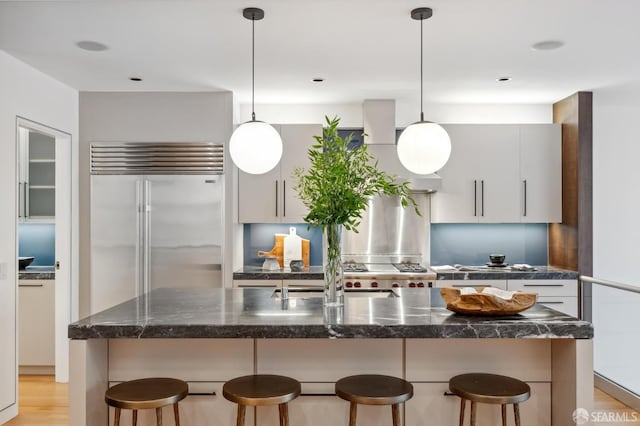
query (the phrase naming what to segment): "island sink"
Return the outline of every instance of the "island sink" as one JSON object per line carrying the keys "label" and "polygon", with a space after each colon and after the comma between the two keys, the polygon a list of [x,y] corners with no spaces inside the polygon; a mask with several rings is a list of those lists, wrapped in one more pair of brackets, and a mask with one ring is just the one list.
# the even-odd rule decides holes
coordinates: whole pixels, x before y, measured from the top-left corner
{"label": "island sink", "polygon": [[[351,290],[345,291],[345,298],[396,298],[400,296],[392,289],[358,289],[356,290]],[[288,299],[300,299],[319,298],[323,297],[324,293],[322,288],[288,288]],[[282,289],[278,288],[272,292],[272,298],[281,299]]]}

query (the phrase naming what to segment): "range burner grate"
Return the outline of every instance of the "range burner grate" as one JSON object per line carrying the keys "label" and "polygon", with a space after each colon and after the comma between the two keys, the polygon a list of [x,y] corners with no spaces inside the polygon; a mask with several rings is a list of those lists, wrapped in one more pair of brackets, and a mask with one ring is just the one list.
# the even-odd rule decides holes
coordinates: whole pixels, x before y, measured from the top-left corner
{"label": "range burner grate", "polygon": [[393,266],[400,272],[427,272],[427,269],[421,265],[416,263],[394,263]]}
{"label": "range burner grate", "polygon": [[367,272],[368,268],[362,263],[357,263],[350,262],[346,263],[343,263],[343,272],[350,272],[348,273],[357,272]]}

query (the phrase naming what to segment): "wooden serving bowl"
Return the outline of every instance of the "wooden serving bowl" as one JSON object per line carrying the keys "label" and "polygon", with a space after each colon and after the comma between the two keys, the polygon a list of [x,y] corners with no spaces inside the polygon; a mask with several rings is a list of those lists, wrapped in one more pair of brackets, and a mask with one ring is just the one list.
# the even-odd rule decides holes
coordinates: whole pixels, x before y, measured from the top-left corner
{"label": "wooden serving bowl", "polygon": [[514,293],[511,300],[507,300],[488,294],[481,294],[482,288],[476,288],[479,293],[462,295],[460,289],[454,288],[442,288],[440,293],[447,305],[447,309],[457,313],[472,315],[497,316],[512,315],[523,311],[531,307],[537,302],[538,293],[528,293],[518,292]]}

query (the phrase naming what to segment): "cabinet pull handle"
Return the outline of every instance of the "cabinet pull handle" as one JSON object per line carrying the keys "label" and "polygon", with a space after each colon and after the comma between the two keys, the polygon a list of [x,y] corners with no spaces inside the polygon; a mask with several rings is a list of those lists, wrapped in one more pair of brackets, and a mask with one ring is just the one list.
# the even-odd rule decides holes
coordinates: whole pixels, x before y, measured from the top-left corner
{"label": "cabinet pull handle", "polygon": [[276,180],[275,183],[275,216],[278,217],[278,180]]}
{"label": "cabinet pull handle", "polygon": [[523,180],[524,192],[524,206],[523,216],[527,216],[527,179]]}
{"label": "cabinet pull handle", "polygon": [[527,287],[564,287],[564,284],[525,284],[522,286]]}
{"label": "cabinet pull handle", "polygon": [[473,287],[471,288],[482,287],[493,287],[495,286],[489,285],[484,285],[480,284],[470,285],[459,284],[455,284],[451,286],[455,288]]}
{"label": "cabinet pull handle", "polygon": [[337,395],[334,393],[301,393],[300,396],[305,397],[334,397]]}
{"label": "cabinet pull handle", "polygon": [[484,180],[481,180],[481,216],[485,217],[484,216]]}
{"label": "cabinet pull handle", "polygon": [[283,192],[282,196],[283,200],[283,217],[286,217],[286,180],[283,180]]}
{"label": "cabinet pull handle", "polygon": [[42,287],[45,285],[41,284],[19,284],[19,287]]}
{"label": "cabinet pull handle", "polygon": [[25,198],[24,196],[25,211],[24,216],[25,218],[30,216],[29,196],[29,184],[30,183],[26,182],[25,181],[24,186]]}
{"label": "cabinet pull handle", "polygon": [[546,304],[564,304],[564,302],[560,301],[540,301],[537,303]]}
{"label": "cabinet pull handle", "polygon": [[18,216],[19,218],[23,217],[23,199],[24,201],[22,182],[18,182]]}
{"label": "cabinet pull handle", "polygon": [[477,216],[477,180],[474,180],[474,217]]}
{"label": "cabinet pull handle", "polygon": [[214,391],[210,392],[189,392],[188,395],[191,396],[216,396],[216,392]]}

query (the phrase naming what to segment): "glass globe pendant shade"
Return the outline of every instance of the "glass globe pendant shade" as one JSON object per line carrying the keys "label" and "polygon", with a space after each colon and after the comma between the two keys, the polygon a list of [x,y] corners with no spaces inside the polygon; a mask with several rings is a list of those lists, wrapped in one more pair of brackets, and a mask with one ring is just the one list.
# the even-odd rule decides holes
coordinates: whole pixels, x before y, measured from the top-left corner
{"label": "glass globe pendant shade", "polygon": [[281,158],[283,150],[282,141],[279,134],[272,126],[267,123],[253,120],[244,123],[235,130],[231,137],[229,147],[230,156],[238,168],[244,172],[257,175],[266,173],[274,168],[279,162]]}
{"label": "glass globe pendant shade", "polygon": [[425,121],[421,121],[412,124],[405,129],[400,136],[397,145],[397,154],[402,165],[408,170],[416,174],[430,174],[435,172],[442,168],[448,160],[451,152],[451,142],[446,130],[436,123]]}

